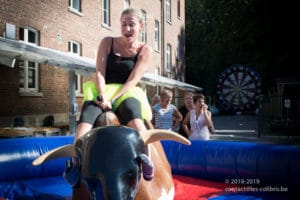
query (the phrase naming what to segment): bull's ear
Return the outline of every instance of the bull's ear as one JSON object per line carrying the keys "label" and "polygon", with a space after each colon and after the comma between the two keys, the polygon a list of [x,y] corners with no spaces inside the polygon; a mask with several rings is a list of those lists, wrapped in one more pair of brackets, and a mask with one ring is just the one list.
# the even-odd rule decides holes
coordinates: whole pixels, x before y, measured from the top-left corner
{"label": "bull's ear", "polygon": [[46,153],[35,159],[32,163],[33,166],[39,165],[46,161],[58,158],[65,157],[76,157],[75,145],[73,144],[68,144],[70,145],[65,145],[61,147],[56,148]]}
{"label": "bull's ear", "polygon": [[147,144],[162,140],[169,140],[176,141],[183,144],[188,145],[192,144],[191,143],[189,140],[175,132],[161,129],[150,129],[152,130],[148,130],[141,132],[140,133],[140,134],[143,139],[145,144]]}

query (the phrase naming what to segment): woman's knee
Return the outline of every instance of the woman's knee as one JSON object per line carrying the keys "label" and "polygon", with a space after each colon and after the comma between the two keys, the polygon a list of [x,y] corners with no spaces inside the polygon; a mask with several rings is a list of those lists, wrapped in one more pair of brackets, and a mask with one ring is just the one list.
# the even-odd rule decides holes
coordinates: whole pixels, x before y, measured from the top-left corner
{"label": "woman's knee", "polygon": [[75,141],[86,133],[92,129],[92,124],[86,122],[82,122],[78,124],[76,133],[75,137]]}
{"label": "woman's knee", "polygon": [[118,115],[122,124],[127,124],[132,120],[138,119],[142,119],[141,108],[140,102],[137,99],[133,98],[128,98],[121,103],[116,112]]}
{"label": "woman's knee", "polygon": [[143,131],[147,130],[145,125],[142,119],[136,118],[137,119],[133,119],[128,122],[127,125],[128,126],[137,130],[138,131]]}

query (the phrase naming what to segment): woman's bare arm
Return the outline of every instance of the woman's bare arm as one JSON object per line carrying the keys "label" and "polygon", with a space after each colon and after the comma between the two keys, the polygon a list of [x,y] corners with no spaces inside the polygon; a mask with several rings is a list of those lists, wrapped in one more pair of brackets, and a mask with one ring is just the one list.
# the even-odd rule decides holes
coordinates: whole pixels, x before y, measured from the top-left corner
{"label": "woman's bare arm", "polygon": [[189,138],[190,134],[191,136],[191,131],[189,129],[187,125],[190,123],[190,113],[189,111],[182,122],[182,127],[185,132]]}
{"label": "woman's bare arm", "polygon": [[105,78],[106,70],[107,58],[110,51],[110,49],[112,38],[110,37],[105,37],[100,43],[98,49],[96,63],[96,80],[95,80],[97,88],[98,88],[99,96],[103,97],[102,98],[102,101],[105,105],[108,100],[105,96],[104,92],[105,86]]}

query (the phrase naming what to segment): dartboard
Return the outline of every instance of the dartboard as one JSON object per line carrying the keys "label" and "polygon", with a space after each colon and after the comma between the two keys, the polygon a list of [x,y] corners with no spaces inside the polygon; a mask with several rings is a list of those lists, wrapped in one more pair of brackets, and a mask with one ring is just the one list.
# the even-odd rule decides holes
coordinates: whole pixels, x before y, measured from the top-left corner
{"label": "dartboard", "polygon": [[261,80],[259,74],[253,69],[248,66],[242,65],[232,65],[224,70],[220,75],[218,79],[217,86],[217,94],[216,98],[218,106],[221,110],[229,112],[246,111],[254,111],[257,107],[258,99],[261,92]]}

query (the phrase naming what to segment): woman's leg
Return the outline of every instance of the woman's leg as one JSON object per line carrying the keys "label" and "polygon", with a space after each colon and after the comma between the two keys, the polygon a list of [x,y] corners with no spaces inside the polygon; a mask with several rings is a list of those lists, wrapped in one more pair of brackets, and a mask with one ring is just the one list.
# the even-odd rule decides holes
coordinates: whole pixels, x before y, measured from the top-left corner
{"label": "woman's leg", "polygon": [[[128,126],[135,129],[139,132],[141,132],[147,130],[145,125],[143,121],[140,119],[132,119],[132,120],[128,122],[127,126]],[[151,160],[150,148],[150,145],[146,145],[145,148],[146,153]]]}
{"label": "woman's leg", "polygon": [[[122,124],[125,124],[130,127],[135,129],[139,132],[141,132],[147,130],[143,120],[142,119],[141,108],[141,104],[137,99],[133,98],[128,98],[122,102],[116,111]],[[150,158],[150,145],[146,145],[146,149],[145,147],[146,152]]]}
{"label": "woman's leg", "polygon": [[82,107],[79,123],[77,127],[75,138],[74,142],[76,142],[78,138],[79,138],[92,129],[93,125],[94,125],[97,118],[102,112],[101,108],[92,101],[85,101]]}
{"label": "woman's leg", "polygon": [[93,125],[89,123],[86,122],[82,122],[78,124],[75,136],[75,138],[74,142],[76,142],[78,138],[79,138],[89,131],[91,130]]}
{"label": "woman's leg", "polygon": [[128,122],[127,125],[128,126],[135,129],[139,132],[145,131],[146,129],[146,127],[144,123],[141,119],[135,118],[137,119],[133,119]]}
{"label": "woman's leg", "polygon": [[[141,104],[137,99],[133,98],[128,98],[122,102],[116,111],[116,113],[119,117],[121,124],[126,125],[137,130],[139,132],[141,132],[147,130],[147,128],[144,122],[142,115],[142,111]],[[149,128],[153,127],[154,126],[149,126]]]}

